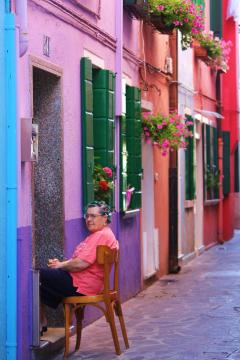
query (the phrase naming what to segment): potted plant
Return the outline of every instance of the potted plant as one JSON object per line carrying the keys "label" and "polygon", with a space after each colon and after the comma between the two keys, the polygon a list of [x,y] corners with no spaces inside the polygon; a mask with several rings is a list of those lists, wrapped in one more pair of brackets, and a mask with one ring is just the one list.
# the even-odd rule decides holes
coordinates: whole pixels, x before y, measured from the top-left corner
{"label": "potted plant", "polygon": [[182,46],[184,50],[191,45],[192,37],[197,34],[203,31],[204,27],[203,13],[202,6],[193,4],[191,0],[148,0],[148,4],[150,16],[150,20],[156,28],[162,32],[166,29],[170,29],[168,30],[171,31],[175,28],[181,32],[182,36]]}
{"label": "potted plant", "polygon": [[193,39],[192,46],[194,50],[195,57],[200,59],[204,61],[207,61],[208,57],[207,49],[205,47],[201,46],[200,42],[198,40],[194,39]]}
{"label": "potted plant", "polygon": [[206,50],[207,54],[207,58],[202,59],[208,64],[208,65],[217,70],[224,71],[225,73],[228,69],[228,62],[232,44],[231,41],[225,41],[224,39],[220,39],[214,36],[212,32],[204,32],[195,36],[195,41],[197,41],[198,42],[200,47]]}
{"label": "potted plant", "polygon": [[180,148],[186,148],[187,144],[188,144],[186,140],[188,137],[192,137],[193,135],[191,131],[189,131],[188,126],[194,124],[188,120],[184,120],[182,116],[177,114],[178,113],[174,112],[167,116],[160,114],[155,116],[148,113],[143,113],[142,120],[142,124],[143,134],[144,138],[147,143],[151,143],[160,147],[162,155],[166,156],[169,151],[177,150]]}
{"label": "potted plant", "polygon": [[210,199],[216,198],[215,194],[218,191],[220,179],[220,171],[217,167],[216,165],[207,165],[205,175],[205,181],[207,192],[207,198]]}
{"label": "potted plant", "polygon": [[111,168],[107,167],[103,167],[102,165],[98,164],[94,166],[94,172],[93,176],[94,184],[94,194],[95,200],[104,201],[109,204],[111,200],[113,185],[113,173]]}

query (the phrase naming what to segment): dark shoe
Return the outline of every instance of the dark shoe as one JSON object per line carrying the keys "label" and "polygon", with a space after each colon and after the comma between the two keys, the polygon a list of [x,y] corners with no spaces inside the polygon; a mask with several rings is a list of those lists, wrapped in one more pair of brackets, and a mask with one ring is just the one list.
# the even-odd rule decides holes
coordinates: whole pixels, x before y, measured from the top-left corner
{"label": "dark shoe", "polygon": [[40,334],[41,338],[44,334],[45,331],[46,333],[48,329],[47,326],[42,326],[42,328],[40,332]]}

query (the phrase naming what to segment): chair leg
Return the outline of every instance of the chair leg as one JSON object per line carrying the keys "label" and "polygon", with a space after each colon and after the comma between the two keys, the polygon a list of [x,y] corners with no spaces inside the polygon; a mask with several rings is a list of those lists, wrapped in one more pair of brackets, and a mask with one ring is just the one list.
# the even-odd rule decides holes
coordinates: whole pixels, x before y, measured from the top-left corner
{"label": "chair leg", "polygon": [[82,327],[82,323],[84,316],[84,307],[81,307],[76,310],[75,309],[76,323],[76,342],[75,351],[79,350],[81,341]]}
{"label": "chair leg", "polygon": [[105,301],[107,316],[108,316],[108,320],[110,327],[114,344],[116,353],[118,355],[122,354],[121,353],[118,337],[118,336],[115,323],[114,314],[114,313],[111,302]]}
{"label": "chair leg", "polygon": [[64,358],[66,358],[68,356],[69,352],[69,340],[70,336],[69,332],[71,317],[71,312],[70,305],[68,304],[64,304],[65,316],[65,347]]}
{"label": "chair leg", "polygon": [[122,333],[124,340],[126,348],[129,348],[129,344],[126,329],[124,319],[122,311],[122,309],[120,301],[116,301],[114,305],[115,305],[114,308],[117,316],[118,316],[122,332]]}

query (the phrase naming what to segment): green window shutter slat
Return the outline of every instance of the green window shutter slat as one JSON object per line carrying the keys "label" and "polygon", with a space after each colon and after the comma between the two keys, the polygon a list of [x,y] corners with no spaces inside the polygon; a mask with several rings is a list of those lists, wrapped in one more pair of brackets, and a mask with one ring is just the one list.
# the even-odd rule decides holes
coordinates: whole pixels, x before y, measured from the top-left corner
{"label": "green window shutter slat", "polygon": [[210,130],[210,126],[208,125],[205,126],[206,138],[206,162],[207,166],[210,166],[211,162],[211,148],[210,143],[211,145]]}
{"label": "green window shutter slat", "polygon": [[[93,72],[93,113],[94,149],[95,149],[94,153],[95,163],[114,169],[115,160],[114,157],[114,147],[115,117],[115,76],[110,70],[94,69]],[[113,190],[109,205],[114,208],[114,192]]]}
{"label": "green window shutter slat", "polygon": [[[189,136],[188,140],[188,144],[185,153],[185,196],[186,200],[191,200],[195,198],[195,180],[194,159],[194,138]],[[194,125],[190,125],[189,127],[188,125],[188,129],[194,133]],[[186,116],[187,119],[193,121],[193,118],[190,116]]]}
{"label": "green window shutter slat", "polygon": [[222,0],[210,0],[210,30],[212,30],[213,31],[215,36],[220,37],[222,37]]}
{"label": "green window shutter slat", "polygon": [[[219,168],[218,165],[218,143],[217,128],[213,128],[212,126],[213,138],[213,164],[215,167],[215,168],[217,172]],[[214,191],[214,198],[219,198],[219,190],[217,187]]]}
{"label": "green window shutter slat", "polygon": [[94,161],[94,154],[93,131],[93,102],[92,79],[92,65],[91,61],[87,58],[82,58],[80,63],[81,71],[81,117],[82,139],[82,187],[83,209],[90,202],[94,199],[93,175]]}
{"label": "green window shutter slat", "polygon": [[186,200],[190,200],[190,190],[189,173],[189,144],[185,152],[185,196]]}
{"label": "green window shutter slat", "polygon": [[126,133],[126,117],[123,116],[121,119],[120,126],[120,208],[123,212],[124,211],[126,210],[126,206],[125,191],[127,187],[128,184],[127,179],[127,166],[128,156],[127,152]]}
{"label": "green window shutter slat", "polygon": [[[122,118],[121,129],[121,180],[120,199],[121,209],[125,211],[125,193],[127,186],[134,187],[135,189],[132,195],[131,202],[129,208],[131,210],[136,209],[141,207],[141,175],[142,171],[141,150],[141,93],[139,88],[127,86],[126,91],[126,118]],[[123,147],[125,144],[125,153]]]}
{"label": "green window shutter slat", "polygon": [[239,176],[239,143],[238,146],[236,148],[234,155],[234,171],[235,169],[234,174],[234,190],[235,192],[239,192],[240,191],[239,186],[239,179],[240,181]]}
{"label": "green window shutter slat", "polygon": [[223,194],[225,195],[229,194],[230,190],[230,132],[228,131],[224,131],[222,132],[223,146]]}

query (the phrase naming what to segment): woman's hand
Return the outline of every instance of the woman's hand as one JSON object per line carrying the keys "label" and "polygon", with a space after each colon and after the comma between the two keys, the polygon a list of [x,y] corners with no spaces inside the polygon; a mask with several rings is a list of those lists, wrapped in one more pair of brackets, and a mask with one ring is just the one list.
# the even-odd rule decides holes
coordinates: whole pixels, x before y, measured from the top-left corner
{"label": "woman's hand", "polygon": [[48,262],[48,267],[51,268],[56,268],[54,269],[61,268],[62,266],[62,262],[55,258],[56,259],[49,259]]}
{"label": "woman's hand", "polygon": [[60,261],[57,259],[49,259],[48,263],[48,267],[54,269],[58,269],[60,268],[67,271],[74,272],[78,272],[83,270],[90,266],[90,264],[80,259],[76,258],[71,258],[71,259],[64,261]]}

